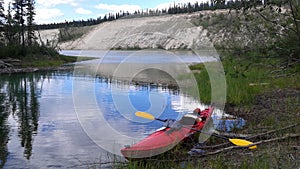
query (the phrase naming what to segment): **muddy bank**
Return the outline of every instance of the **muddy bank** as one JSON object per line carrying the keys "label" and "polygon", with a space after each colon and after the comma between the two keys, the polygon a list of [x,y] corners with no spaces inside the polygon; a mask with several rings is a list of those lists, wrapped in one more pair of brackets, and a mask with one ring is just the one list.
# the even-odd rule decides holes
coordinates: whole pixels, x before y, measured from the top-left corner
{"label": "muddy bank", "polygon": [[[241,115],[245,117],[246,118],[248,117],[259,113],[261,115],[267,113],[274,113],[276,112],[280,114],[290,114],[288,111],[291,106],[292,106],[299,111],[293,113],[296,113],[294,114],[300,116],[300,93],[300,89],[292,88],[288,88],[286,89],[278,89],[271,91],[267,91],[262,94],[258,95],[255,100],[256,100],[254,104],[250,108],[246,108],[242,106],[236,106],[229,103],[227,104],[225,108],[226,112],[236,115]],[[291,105],[291,103],[295,103],[297,105]]]}
{"label": "muddy bank", "polygon": [[251,107],[235,106],[228,103],[225,108],[225,111],[230,114],[238,116],[243,118],[247,121],[244,133],[256,133],[262,131],[266,131],[269,129],[292,124],[299,123],[300,113],[300,89],[294,88],[289,88],[285,89],[276,89],[271,91],[267,91],[261,94],[256,97],[255,102]]}
{"label": "muddy bank", "polygon": [[[258,144],[257,149],[251,150],[233,145],[223,139],[211,139],[206,144],[206,148],[199,147],[199,150],[214,153],[213,155],[200,155],[192,157],[193,163],[201,165],[201,168],[300,168],[300,142],[299,138],[300,128],[300,124],[299,120],[300,116],[300,92],[299,88],[288,88],[284,89],[275,89],[271,91],[267,91],[257,96],[254,104],[249,107],[231,105],[227,103],[225,110],[228,113],[246,119],[246,124],[243,128],[232,131],[232,136],[229,138],[237,138],[236,134],[240,136],[247,134],[242,139]],[[207,163],[208,161],[208,165],[202,167],[202,164]],[[213,166],[209,166],[210,163]]]}
{"label": "muddy bank", "polygon": [[6,58],[8,59],[1,59],[0,62],[0,75],[3,74],[7,74],[24,73],[43,72],[49,71],[68,70],[73,70],[74,66],[71,64],[59,66],[49,67],[22,67],[22,61],[18,59]]}
{"label": "muddy bank", "polygon": [[15,68],[13,67],[0,69],[0,75],[3,74],[8,74],[25,73],[30,73],[39,72],[56,71],[69,70],[73,70],[73,66],[62,66],[58,67],[45,67],[37,68],[33,67],[27,68]]}

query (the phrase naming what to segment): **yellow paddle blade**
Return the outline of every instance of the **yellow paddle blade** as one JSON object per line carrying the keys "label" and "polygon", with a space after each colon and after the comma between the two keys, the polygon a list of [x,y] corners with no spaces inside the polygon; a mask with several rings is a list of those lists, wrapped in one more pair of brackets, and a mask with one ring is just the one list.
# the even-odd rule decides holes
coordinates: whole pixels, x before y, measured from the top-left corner
{"label": "yellow paddle blade", "polygon": [[[252,144],[254,143],[246,140],[240,139],[229,139],[229,141],[238,146],[247,146]],[[250,149],[255,149],[258,147],[255,145],[250,147],[248,148]]]}
{"label": "yellow paddle blade", "polygon": [[148,113],[144,112],[136,112],[135,115],[139,117],[146,118],[146,119],[155,120],[155,117],[152,115]]}

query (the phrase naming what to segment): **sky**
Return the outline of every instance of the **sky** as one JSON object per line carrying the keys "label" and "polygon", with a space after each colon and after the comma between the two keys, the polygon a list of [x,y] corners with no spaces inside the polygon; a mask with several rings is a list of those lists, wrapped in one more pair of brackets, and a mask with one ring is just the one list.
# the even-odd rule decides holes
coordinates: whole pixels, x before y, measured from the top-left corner
{"label": "sky", "polygon": [[[206,0],[35,0],[36,4],[36,11],[35,22],[38,24],[56,23],[60,22],[87,19],[91,18],[95,19],[108,13],[116,13],[122,11],[129,12],[133,12],[138,10],[155,9],[159,9],[168,8],[171,4],[185,3],[189,2],[194,3],[198,1],[199,3],[208,1]],[[9,2],[12,2],[12,0],[4,0],[6,9]]]}

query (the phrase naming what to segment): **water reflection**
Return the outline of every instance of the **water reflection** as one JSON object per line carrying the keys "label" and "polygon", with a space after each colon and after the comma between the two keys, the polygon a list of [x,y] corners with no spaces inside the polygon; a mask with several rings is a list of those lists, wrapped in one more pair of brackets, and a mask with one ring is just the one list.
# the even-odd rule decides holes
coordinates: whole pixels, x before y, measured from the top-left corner
{"label": "water reflection", "polygon": [[33,138],[37,133],[38,128],[39,112],[39,107],[38,96],[41,92],[40,86],[38,86],[39,82],[43,80],[42,76],[33,74],[28,75],[22,74],[20,75],[2,75],[0,81],[0,89],[1,93],[0,98],[0,108],[1,112],[0,117],[1,131],[0,129],[1,151],[1,166],[4,166],[8,154],[7,145],[10,130],[9,125],[9,116],[18,122],[18,135],[20,139],[20,144],[23,149],[23,153],[25,158],[29,160],[32,154],[32,150]]}
{"label": "water reflection", "polygon": [[[141,119],[134,116],[134,112],[127,111],[128,114],[123,114],[115,107],[113,98],[111,93],[113,89],[120,92],[116,94],[125,94],[129,99],[135,108],[142,111],[147,111],[151,105],[149,101],[149,96],[164,100],[165,108],[161,115],[149,110],[149,112],[160,118],[165,119],[169,118],[178,119],[186,113],[191,112],[196,106],[204,110],[205,105],[201,105],[191,97],[181,94],[177,87],[159,84],[122,81],[105,77],[98,77],[94,78],[87,74],[76,77],[70,72],[50,72],[48,73],[18,74],[8,75],[1,75],[0,82],[0,167],[17,168],[21,166],[25,168],[52,168],[50,167],[64,168],[78,164],[81,161],[91,161],[100,157],[107,156],[107,152],[97,146],[86,134],[78,121],[76,113],[74,109],[73,94],[73,85],[75,80],[85,84],[92,84],[97,103],[102,110],[104,117],[111,127],[122,134],[132,136],[139,136],[142,138],[161,127],[161,123],[157,121],[143,123]],[[86,91],[91,89],[85,89],[82,94],[88,94]],[[95,133],[98,134],[103,137],[103,133]],[[223,115],[220,111],[218,115]],[[78,97],[86,97],[84,95]]]}
{"label": "water reflection", "polygon": [[[5,105],[4,101],[5,97],[4,93],[0,93],[0,168],[4,168],[3,167],[5,164],[8,153],[7,142],[8,142],[9,126],[7,125],[7,121],[9,114],[6,110],[5,112]],[[0,83],[0,88],[2,88],[2,83]]]}

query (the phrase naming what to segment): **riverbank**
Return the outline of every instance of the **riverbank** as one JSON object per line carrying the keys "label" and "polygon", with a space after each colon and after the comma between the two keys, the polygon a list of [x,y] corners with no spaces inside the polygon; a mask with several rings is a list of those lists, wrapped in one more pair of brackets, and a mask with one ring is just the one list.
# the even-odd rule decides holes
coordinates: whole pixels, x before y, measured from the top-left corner
{"label": "riverbank", "polygon": [[[231,132],[232,137],[246,135],[243,139],[259,144],[257,150],[250,150],[246,148],[232,147],[229,142],[212,136],[206,144],[206,148],[197,147],[198,151],[205,154],[194,154],[191,156],[186,152],[190,151],[179,146],[165,155],[158,159],[151,159],[140,162],[138,161],[131,161],[127,163],[121,162],[114,164],[116,168],[186,168],[190,169],[199,168],[267,168],[300,168],[299,139],[300,127],[299,123],[300,113],[300,78],[298,74],[290,76],[294,70],[281,71],[279,77],[272,67],[267,65],[278,62],[277,60],[265,60],[264,58],[254,61],[254,60],[242,58],[238,59],[223,58],[222,60],[226,76],[227,84],[227,99],[225,112],[242,118],[246,120],[246,125],[241,129],[237,129]],[[203,64],[191,65],[190,69],[194,71],[194,75],[198,83],[202,102],[210,104],[210,80]],[[103,164],[95,162],[94,164],[85,163],[89,167],[101,166]],[[157,79],[157,75],[155,78],[145,77],[149,80]],[[108,70],[111,66],[107,65]]]}
{"label": "riverbank", "polygon": [[[137,161],[111,163],[117,168],[143,168],[147,169],[154,168],[195,169],[218,169],[231,168],[236,169],[241,168],[254,169],[258,168],[262,169],[277,168],[282,168],[287,169],[300,167],[300,151],[299,142],[300,122],[299,124],[300,110],[300,90],[296,89],[283,89],[279,90],[275,90],[263,93],[257,96],[252,108],[247,111],[243,110],[242,106],[238,108],[236,107],[227,107],[228,112],[246,119],[246,126],[242,129],[238,129],[232,132],[230,138],[240,138],[251,141],[259,147],[253,150],[243,147],[233,146],[227,141],[212,136],[205,144],[200,146],[194,143],[194,149],[188,153],[189,150],[181,146],[178,146],[172,150],[158,158],[149,159]],[[103,165],[101,163],[87,164],[85,165],[91,168]]]}
{"label": "riverbank", "polygon": [[[257,167],[262,168],[299,168],[300,155],[299,152],[299,139],[287,136],[293,136],[299,133],[300,129],[298,123],[300,109],[300,91],[298,75],[277,78],[271,73],[272,69],[266,66],[262,66],[263,61],[258,61],[259,65],[255,65],[252,60],[236,60],[232,61],[224,59],[223,64],[228,85],[227,102],[225,112],[244,118],[246,121],[246,126],[242,129],[232,131],[233,134],[253,136],[271,131],[278,130],[278,131],[253,138],[247,138],[245,139],[254,142],[279,138],[284,138],[274,141],[260,144],[256,150],[251,150],[239,148],[228,150],[223,148],[232,146],[227,144],[219,149],[204,149],[205,153],[219,151],[222,151],[213,155],[198,155],[190,156],[187,154],[188,150],[183,151],[178,147],[168,156],[156,161],[152,160],[141,162],[131,162],[124,164],[118,168],[142,168],[165,167],[182,168],[177,166],[180,164],[186,168],[241,168],[239,167],[253,168]],[[199,64],[189,67],[195,72],[194,75],[200,85],[204,83],[209,88],[209,78],[203,64]],[[212,147],[228,142],[213,137],[205,144]],[[158,79],[160,72],[154,72],[155,76],[148,77],[147,71],[137,76],[149,80]],[[43,69],[47,72],[47,68],[21,68],[21,70],[40,71]],[[101,67],[102,71],[106,70],[108,71],[118,65],[105,65],[108,67]],[[199,88],[200,92],[210,92],[209,89],[204,89]],[[207,96],[208,100],[210,93],[201,93],[201,96]],[[287,126],[296,125],[288,129],[280,130]],[[96,163],[92,165],[87,164],[87,166],[100,165],[100,163]],[[166,73],[163,78],[169,79]],[[58,67],[52,67],[51,71]],[[202,101],[206,98],[201,97]],[[75,57],[70,60],[75,60]]]}
{"label": "riverbank", "polygon": [[[285,168],[287,169],[300,167],[300,140],[299,142],[300,125],[299,121],[300,115],[300,92],[299,88],[287,88],[285,89],[273,89],[262,93],[256,96],[251,108],[243,106],[233,106],[227,105],[226,112],[243,118],[246,120],[246,126],[240,130],[232,131],[236,135],[241,135],[245,134],[249,135],[245,139],[259,144],[257,150],[252,150],[240,148],[236,148],[225,150],[226,145],[219,150],[220,152],[210,156],[199,156],[193,157],[193,162],[199,165],[199,169],[201,164],[207,163],[208,165],[202,168],[258,168],[262,169],[277,168]],[[215,139],[211,138],[207,145],[216,146],[216,141]],[[215,148],[213,151],[217,151]]]}
{"label": "riverbank", "polygon": [[69,70],[73,70],[75,66],[71,63],[74,63],[78,61],[82,61],[94,59],[96,58],[91,57],[82,57],[66,56],[62,55],[50,56],[41,55],[40,57],[27,57],[20,59],[8,58],[4,59],[0,59],[0,74],[26,73],[41,72],[50,71]]}

